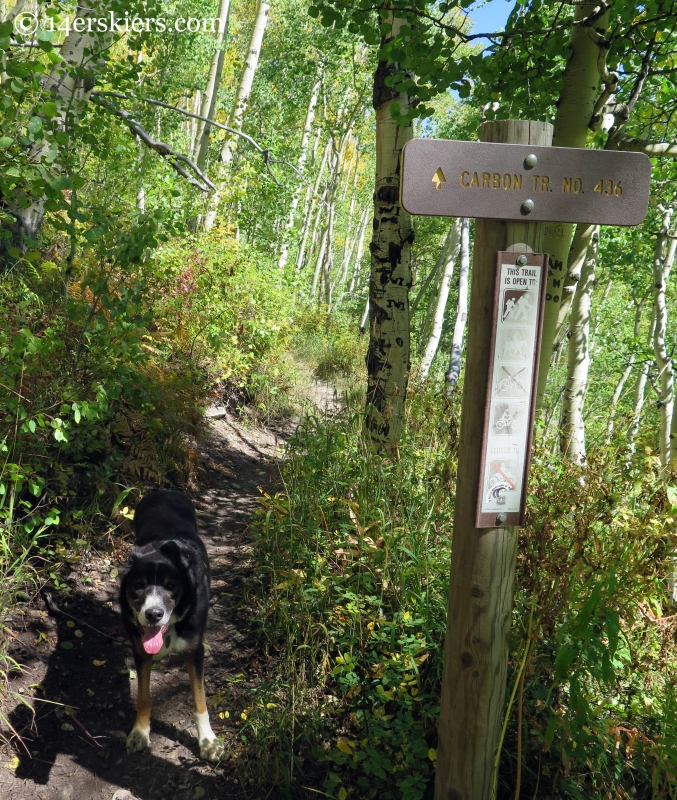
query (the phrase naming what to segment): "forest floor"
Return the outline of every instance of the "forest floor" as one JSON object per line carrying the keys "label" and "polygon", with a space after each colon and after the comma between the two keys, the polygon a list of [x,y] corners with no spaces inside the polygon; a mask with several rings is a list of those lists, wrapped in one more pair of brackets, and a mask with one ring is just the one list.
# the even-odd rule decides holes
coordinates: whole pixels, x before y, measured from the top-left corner
{"label": "forest floor", "polygon": [[[0,797],[4,800],[129,800],[133,797],[142,800],[193,800],[229,797],[260,798],[238,785],[237,771],[228,755],[218,768],[199,760],[188,677],[181,658],[172,654],[155,665],[152,678],[153,707],[150,748],[129,758],[124,742],[134,722],[136,685],[131,650],[122,632],[117,599],[119,576],[130,551],[132,536],[117,530],[104,546],[92,547],[67,576],[68,591],[41,591],[30,605],[13,614],[11,656],[25,668],[13,676],[9,689],[35,705],[36,716],[19,700],[3,710],[21,743],[2,720],[0,731],[14,740],[0,751]],[[212,598],[207,633],[206,685],[208,698],[225,696],[234,710],[243,705],[243,694],[265,677],[265,660],[253,634],[251,613],[243,604],[245,582],[254,565],[250,523],[261,493],[275,487],[284,443],[297,424],[292,420],[276,426],[260,427],[223,409],[210,409],[205,420],[205,433],[197,448],[205,469],[200,472],[197,488],[190,493],[198,510],[199,531],[207,547],[212,567]],[[235,713],[222,720],[210,705],[213,729],[229,745],[238,732]],[[325,383],[312,386],[307,399],[324,411],[335,404],[334,393]]]}

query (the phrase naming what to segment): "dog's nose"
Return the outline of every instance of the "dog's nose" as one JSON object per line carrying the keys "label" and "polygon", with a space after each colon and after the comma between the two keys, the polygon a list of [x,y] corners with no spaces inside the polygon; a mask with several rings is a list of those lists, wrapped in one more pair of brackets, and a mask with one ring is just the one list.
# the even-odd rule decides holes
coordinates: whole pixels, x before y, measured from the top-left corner
{"label": "dog's nose", "polygon": [[145,614],[146,618],[150,624],[157,625],[164,615],[164,609],[156,607],[152,607],[145,610]]}

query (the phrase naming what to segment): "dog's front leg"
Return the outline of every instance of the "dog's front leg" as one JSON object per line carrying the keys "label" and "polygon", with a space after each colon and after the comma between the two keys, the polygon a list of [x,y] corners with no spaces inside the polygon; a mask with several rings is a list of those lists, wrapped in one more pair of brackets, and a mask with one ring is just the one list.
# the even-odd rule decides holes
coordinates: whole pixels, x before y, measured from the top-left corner
{"label": "dog's front leg", "polygon": [[194,706],[194,721],[197,729],[201,759],[212,762],[218,762],[223,758],[224,748],[212,730],[207,709],[204,686],[204,647],[201,642],[196,650],[186,658],[186,665],[190,680]]}
{"label": "dog's front leg", "polygon": [[135,650],[134,655],[138,686],[137,699],[137,714],[135,724],[126,741],[128,755],[143,750],[149,745],[151,702],[150,685],[152,657],[144,653],[139,655]]}

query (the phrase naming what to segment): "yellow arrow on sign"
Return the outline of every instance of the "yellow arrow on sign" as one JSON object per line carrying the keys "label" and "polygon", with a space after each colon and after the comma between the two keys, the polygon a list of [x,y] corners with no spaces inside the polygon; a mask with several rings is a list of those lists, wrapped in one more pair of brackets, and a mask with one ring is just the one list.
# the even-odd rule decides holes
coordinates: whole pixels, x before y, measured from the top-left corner
{"label": "yellow arrow on sign", "polygon": [[432,181],[435,185],[436,190],[440,190],[442,184],[446,182],[446,179],[443,172],[441,168],[438,168],[433,177]]}

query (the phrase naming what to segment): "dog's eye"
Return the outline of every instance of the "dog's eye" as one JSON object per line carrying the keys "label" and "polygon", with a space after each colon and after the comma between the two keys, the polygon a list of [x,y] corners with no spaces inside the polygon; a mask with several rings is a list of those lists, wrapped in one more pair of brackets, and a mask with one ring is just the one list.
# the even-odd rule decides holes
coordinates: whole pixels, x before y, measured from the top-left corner
{"label": "dog's eye", "polygon": [[136,581],[132,586],[133,591],[137,592],[142,591],[145,587],[145,586],[144,582],[140,581]]}
{"label": "dog's eye", "polygon": [[172,581],[170,580],[165,582],[165,587],[168,591],[172,591],[176,588],[176,584]]}

